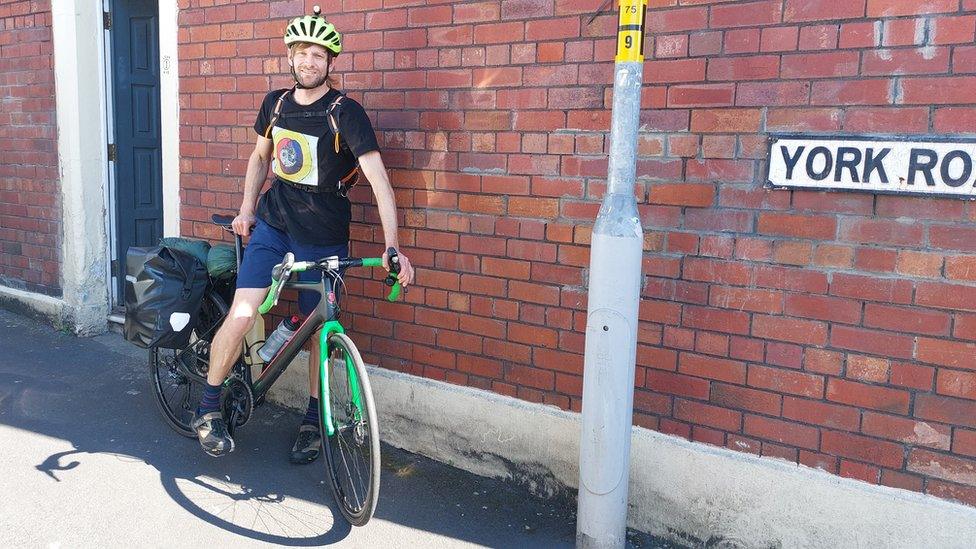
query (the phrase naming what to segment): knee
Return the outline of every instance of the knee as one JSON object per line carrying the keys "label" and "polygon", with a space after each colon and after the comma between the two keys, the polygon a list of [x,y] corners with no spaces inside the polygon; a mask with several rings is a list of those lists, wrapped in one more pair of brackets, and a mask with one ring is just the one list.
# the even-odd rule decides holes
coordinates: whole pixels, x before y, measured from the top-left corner
{"label": "knee", "polygon": [[238,336],[243,336],[251,327],[254,323],[258,312],[252,307],[246,306],[240,306],[236,304],[231,309],[227,317],[224,322],[222,329]]}

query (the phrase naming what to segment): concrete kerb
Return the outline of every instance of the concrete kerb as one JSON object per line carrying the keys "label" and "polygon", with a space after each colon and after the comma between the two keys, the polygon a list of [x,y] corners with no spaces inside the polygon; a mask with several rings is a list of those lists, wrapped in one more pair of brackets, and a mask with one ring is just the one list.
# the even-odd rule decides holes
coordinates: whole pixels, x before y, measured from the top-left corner
{"label": "concrete kerb", "polygon": [[[677,438],[634,426],[632,434],[628,527],[693,546],[718,543],[730,547],[914,547],[976,548],[976,509],[914,492],[867,484],[782,460],[763,458]],[[505,479],[523,485],[540,497],[575,498],[578,479],[580,415],[492,393],[371,367],[370,378],[376,400],[383,440],[392,445],[485,476]],[[302,411],[307,399],[307,362],[303,352],[279,380],[268,396],[273,401]]]}

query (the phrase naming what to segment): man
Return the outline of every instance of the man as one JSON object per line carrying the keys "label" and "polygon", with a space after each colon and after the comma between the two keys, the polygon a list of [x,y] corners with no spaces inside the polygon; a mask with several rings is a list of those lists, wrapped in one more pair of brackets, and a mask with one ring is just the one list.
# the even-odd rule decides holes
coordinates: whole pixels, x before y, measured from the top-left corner
{"label": "man", "polygon": [[[314,15],[295,18],[287,25],[284,38],[288,51],[288,63],[296,83],[293,89],[272,91],[265,98],[254,126],[258,137],[247,166],[242,206],[232,225],[236,234],[251,236],[240,267],[233,303],[211,346],[207,385],[193,421],[201,445],[210,455],[219,456],[235,449],[219,407],[220,388],[240,354],[243,338],[252,325],[270,287],[272,267],[290,250],[300,262],[334,255],[347,256],[351,212],[346,187],[362,170],[376,197],[386,248],[398,249],[396,202],[371,124],[362,106],[335,90],[329,76],[333,61],[342,50],[340,33],[320,15],[316,5]],[[309,374],[310,396],[306,413],[290,457],[292,463],[311,463],[320,453],[321,436],[318,430],[318,369],[319,337],[310,339]],[[413,281],[413,270],[407,257],[399,252],[400,271],[398,278],[404,288]],[[319,301],[318,293],[301,292],[298,303],[303,314],[308,315]],[[275,176],[269,191],[259,197],[270,164]],[[389,268],[386,252],[383,266]]]}

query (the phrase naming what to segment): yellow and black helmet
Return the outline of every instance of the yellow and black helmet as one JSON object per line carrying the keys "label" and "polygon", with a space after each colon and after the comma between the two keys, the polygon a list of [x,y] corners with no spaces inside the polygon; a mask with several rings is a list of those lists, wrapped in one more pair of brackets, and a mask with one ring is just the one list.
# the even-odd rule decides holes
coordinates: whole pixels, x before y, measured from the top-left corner
{"label": "yellow and black helmet", "polygon": [[312,15],[308,15],[295,18],[290,21],[285,29],[284,41],[287,46],[297,42],[317,44],[324,47],[336,56],[342,51],[341,34],[335,29],[334,25],[321,16],[319,6],[314,6]]}

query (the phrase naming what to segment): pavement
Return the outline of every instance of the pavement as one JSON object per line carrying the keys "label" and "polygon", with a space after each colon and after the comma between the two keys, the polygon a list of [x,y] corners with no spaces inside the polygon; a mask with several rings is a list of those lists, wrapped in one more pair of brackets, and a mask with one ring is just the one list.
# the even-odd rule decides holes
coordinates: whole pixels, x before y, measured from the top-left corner
{"label": "pavement", "polygon": [[[292,546],[389,547],[573,547],[575,536],[575,500],[539,500],[513,484],[478,476],[384,444],[379,504],[373,519],[362,528],[350,527],[337,511],[327,484],[324,458],[303,467],[286,462],[301,415],[269,403],[258,408],[250,422],[236,432],[237,451],[216,460],[204,454],[195,440],[182,437],[168,427],[156,408],[150,388],[147,352],[124,341],[120,334],[110,333],[93,338],[79,338],[0,308],[0,538],[5,547],[210,547],[232,543],[236,547]],[[628,547],[667,547],[671,545],[638,532],[629,532]]]}

